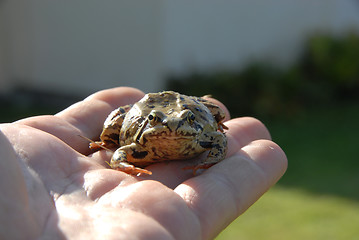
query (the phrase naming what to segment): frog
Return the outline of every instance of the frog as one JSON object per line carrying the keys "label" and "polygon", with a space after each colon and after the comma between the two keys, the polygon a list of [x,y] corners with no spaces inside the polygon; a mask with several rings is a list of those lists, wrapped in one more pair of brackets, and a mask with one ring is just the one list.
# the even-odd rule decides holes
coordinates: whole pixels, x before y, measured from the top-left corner
{"label": "frog", "polygon": [[144,168],[152,164],[165,161],[180,160],[188,160],[193,159],[207,151],[207,155],[196,165],[183,168],[186,169],[192,169],[194,175],[198,169],[206,169],[221,161],[225,158],[227,151],[227,140],[224,129],[229,129],[224,125],[225,113],[218,105],[211,102],[204,97],[189,96],[172,91],[163,91],[156,93],[148,93],[136,103],[119,107],[111,112],[106,119],[103,125],[103,129],[100,137],[100,141],[90,143],[90,148],[95,149],[99,146],[108,149],[116,149],[113,154],[108,164],[113,169],[134,175],[147,174],[151,176],[152,172]]}

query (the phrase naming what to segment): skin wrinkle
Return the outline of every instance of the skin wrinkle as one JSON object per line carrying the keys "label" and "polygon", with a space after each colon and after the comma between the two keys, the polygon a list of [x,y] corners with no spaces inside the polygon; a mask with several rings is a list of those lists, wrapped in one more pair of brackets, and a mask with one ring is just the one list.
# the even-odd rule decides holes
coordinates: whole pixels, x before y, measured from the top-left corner
{"label": "skin wrinkle", "polygon": [[80,184],[78,182],[78,180],[79,176],[83,175],[83,173],[74,171],[73,172],[69,172],[67,173],[62,169],[63,172],[65,177],[61,177],[62,179],[66,179],[66,181],[62,180],[61,183],[61,189],[59,188],[54,188],[54,186],[48,186],[46,183],[45,186],[46,188],[53,193],[56,193],[57,197],[58,198],[62,197],[60,196],[67,193],[68,192],[72,192],[68,190],[70,187],[76,186],[77,189],[80,189],[80,187],[76,185]]}
{"label": "skin wrinkle", "polygon": [[[56,210],[55,206],[51,211],[49,211],[48,215],[46,218],[45,223],[42,234],[39,236],[44,236],[39,238],[40,240],[43,239],[48,239],[49,236],[46,235],[51,233],[51,230],[48,234],[47,232],[54,226],[57,226],[59,219],[58,215],[56,211]],[[57,230],[55,236],[57,236],[59,237],[55,239],[65,239],[65,237],[58,227],[54,228]],[[51,238],[55,240],[52,236]]]}
{"label": "skin wrinkle", "polygon": [[[25,170],[24,168],[24,171],[32,171],[32,177],[36,176],[37,178],[37,182],[32,185],[37,184],[38,184],[45,187],[44,183],[41,180],[41,179],[35,171],[29,167]],[[46,226],[53,210],[53,207],[46,215],[44,218],[44,223],[42,227],[43,231],[46,229]],[[39,211],[40,210],[33,207],[29,210],[31,211],[31,215],[34,216],[36,215],[37,211]],[[34,187],[36,188],[34,185],[31,189],[27,184],[27,190],[30,195],[33,190],[36,190],[32,188]],[[47,198],[51,200],[53,199],[49,194],[45,194],[49,197]],[[27,172],[26,175],[29,175],[30,173],[31,172]],[[51,201],[54,207],[54,201]],[[40,220],[39,222],[38,220],[38,224],[41,224]],[[26,182],[29,183],[29,181]],[[41,207],[43,206],[38,206]],[[41,205],[43,205],[42,203]]]}
{"label": "skin wrinkle", "polygon": [[225,185],[223,186],[225,187],[220,187],[220,189],[228,189],[228,191],[227,191],[230,197],[233,207],[234,205],[235,212],[234,216],[235,216],[239,215],[242,211],[239,206],[240,206],[240,201],[237,200],[239,199],[235,197],[235,193],[234,191],[230,191],[230,189],[236,189],[234,188],[235,184],[234,185],[230,178],[226,177],[225,173],[221,172],[223,173],[221,173],[217,175],[211,175],[215,180],[213,181],[217,184]]}
{"label": "skin wrinkle", "polygon": [[[287,159],[285,153],[281,151],[279,146],[273,142],[268,140],[256,140],[247,145],[243,150],[248,151],[249,148],[250,152],[253,152],[257,154],[252,154],[251,158],[255,158],[260,160],[256,165],[258,166],[265,177],[263,178],[268,179],[268,182],[267,187],[268,189],[271,185],[272,187],[272,182],[274,182],[278,181],[280,177],[284,174],[287,168]],[[274,163],[271,161],[262,161],[265,159],[271,159],[282,160],[282,162],[281,166],[285,166],[283,167],[282,167],[280,172],[281,172],[280,176],[275,176],[277,177],[273,178],[269,177],[274,174],[264,170],[268,167],[265,166],[269,164],[270,163]],[[269,151],[263,148],[268,148],[271,150]],[[253,149],[255,149],[258,151],[253,151]],[[265,157],[263,154],[266,153]],[[270,155],[267,154],[270,153]]]}
{"label": "skin wrinkle", "polygon": [[[81,162],[86,159],[79,159],[81,158],[83,157],[83,155],[79,155],[76,159],[78,159],[77,161],[69,161],[70,167],[67,166],[62,164],[58,164],[57,167],[57,168],[62,170],[62,172],[66,175],[65,179],[69,179],[73,178],[71,177],[74,173],[78,173],[80,169],[82,164],[78,164]],[[29,126],[26,125],[26,127],[33,128],[34,130],[38,130],[42,131],[43,134],[47,134],[48,136],[52,138],[56,138],[57,137],[53,135],[43,131],[43,130]],[[63,144],[64,151],[66,151],[69,146],[67,144]],[[60,152],[62,151],[57,149],[53,151],[57,153]],[[45,187],[50,191],[49,186]],[[72,170],[70,172],[65,170],[70,170],[68,169]],[[67,185],[71,184],[71,181],[70,181]],[[18,152],[22,151],[18,149],[17,152]],[[55,147],[58,148],[59,144]]]}
{"label": "skin wrinkle", "polygon": [[[84,182],[82,188],[83,188],[85,192],[87,197],[96,202],[100,198],[92,196],[92,193],[91,193],[93,190],[94,186],[88,183],[89,180],[87,176],[91,173],[88,172],[84,174],[83,179],[84,177]],[[104,180],[99,178],[98,181],[102,181]]]}
{"label": "skin wrinkle", "polygon": [[128,225],[124,224],[123,228],[125,233],[123,238],[121,239],[131,239],[132,235],[132,232],[136,231],[138,233],[137,238],[132,238],[135,239],[139,239],[137,240],[146,239],[152,239],[156,240],[160,239],[164,239],[168,240],[173,239],[177,239],[170,232],[166,230],[166,228],[157,221],[152,221],[154,220],[150,217],[141,213],[135,212],[131,210],[125,212],[125,217],[123,218],[127,218],[126,214],[132,216],[133,214],[140,217],[142,219],[144,219],[151,222],[150,226],[146,226],[145,228],[134,225]]}
{"label": "skin wrinkle", "polygon": [[[178,223],[178,225],[171,228],[170,228],[168,224],[167,217],[168,214],[173,215],[175,211],[176,210],[172,208],[172,212],[168,213],[167,210],[163,210],[166,211],[162,213],[162,215],[156,217],[154,217],[159,219],[159,224],[168,229],[171,234],[174,238],[174,239],[178,239],[180,235],[180,239],[188,239],[189,237],[188,232],[184,231],[182,231],[182,229],[178,230],[178,226],[186,226],[186,224],[190,221],[186,221],[189,217],[188,215],[186,218],[182,217],[175,219]],[[177,202],[180,203],[179,209],[180,207],[181,209],[185,207],[186,209],[187,210],[183,209],[183,211],[187,211],[190,214],[190,218],[193,219],[193,218],[197,219],[197,216],[188,208],[187,204],[182,202],[183,200],[182,198]],[[156,203],[156,205],[160,205],[165,206],[166,202],[166,200],[161,200],[165,203]],[[149,216],[156,216],[152,213],[146,213],[147,211],[145,213]],[[195,230],[195,226],[194,228],[192,223],[191,230]],[[190,232],[190,230],[187,225],[186,229]],[[196,224],[199,224],[198,220]]]}
{"label": "skin wrinkle", "polygon": [[[40,190],[39,185],[44,186],[40,178],[33,169],[25,164],[26,159],[28,159],[26,152],[21,148],[15,144],[13,146],[15,158],[23,178],[26,185],[25,189],[21,189],[29,195],[36,193]],[[44,215],[44,220],[44,224],[40,223],[42,222],[35,217],[38,212],[40,206],[33,203],[32,198],[25,196],[26,204],[23,204],[27,206],[25,210],[29,213],[28,215],[31,219],[32,224],[36,224],[32,226],[33,230],[36,225],[38,229],[44,231],[48,217],[50,213]],[[41,232],[37,235],[41,237]],[[11,139],[12,139],[16,136],[12,136]],[[52,198],[48,195],[49,199]],[[7,140],[10,141],[10,139]]]}
{"label": "skin wrinkle", "polygon": [[[103,225],[102,218],[104,214],[107,214],[107,211],[103,211],[99,213],[98,211],[94,210],[89,210],[90,216],[93,220],[94,223],[92,224],[95,226],[101,226]],[[99,228],[106,231],[96,231],[97,237],[98,238],[107,239],[107,237],[110,237],[108,233],[109,232],[114,232],[112,231],[107,231],[109,230],[105,228],[109,227],[105,225],[103,228]],[[127,235],[126,234],[125,228],[126,230],[125,224],[124,225],[116,226],[116,230],[119,234],[118,238],[120,239]]]}
{"label": "skin wrinkle", "polygon": [[[17,124],[19,128],[23,128],[27,131],[30,130],[25,128],[30,128],[34,131],[34,134],[41,135],[39,134],[43,134],[50,138],[55,138],[61,141],[64,144],[61,146],[64,150],[64,148],[71,149],[71,146],[70,146],[64,141],[55,135],[52,134],[47,131],[44,130],[35,126],[32,126],[32,124],[23,124],[17,123],[16,126]],[[18,152],[21,149],[16,148],[16,144],[14,144],[14,149],[17,149]],[[57,143],[54,148],[54,149],[58,148],[59,145]],[[20,136],[16,136],[16,138],[20,138]],[[28,134],[26,137],[27,138],[29,138]],[[42,133],[40,133],[36,131],[40,131]],[[25,136],[21,136],[21,138],[25,138],[23,137]],[[51,147],[54,145],[48,145]],[[22,133],[21,131],[20,134]],[[47,141],[49,142],[51,141]],[[50,143],[46,143],[48,144]]]}
{"label": "skin wrinkle", "polygon": [[55,191],[50,188],[46,187],[46,184],[45,186],[51,194],[52,199],[53,197],[54,202],[56,202],[60,199],[65,195],[75,192],[79,190],[81,191],[83,189],[81,185],[80,184],[81,180],[77,180],[83,176],[83,173],[82,173],[77,172],[67,176],[64,178],[69,180],[65,182],[67,183],[66,184],[61,186],[62,190],[60,192],[59,189],[56,191]]}
{"label": "skin wrinkle", "polygon": [[[256,177],[255,179],[251,178],[252,183],[254,180],[256,181],[255,186],[264,186],[261,184],[265,183],[265,187],[262,189],[268,189],[269,187],[269,181],[267,181],[268,177],[267,176],[261,167],[254,161],[251,158],[247,153],[242,150],[241,151],[241,152],[234,155],[233,157],[237,157],[241,159],[241,164],[246,164],[247,166],[251,166],[250,169],[254,170],[256,173]],[[242,214],[249,206],[245,206],[245,207],[241,209],[240,207],[241,203],[240,201],[237,201],[238,206],[237,205],[238,213]],[[242,178],[246,179],[251,177],[246,177],[246,175],[242,173]],[[258,196],[254,196],[255,200],[256,198],[257,200],[260,195],[258,192]],[[241,200],[241,197],[237,197],[237,200]]]}
{"label": "skin wrinkle", "polygon": [[[194,208],[195,203],[197,198],[198,198],[198,194],[197,193],[193,188],[188,185],[184,183],[185,184],[180,184],[187,187],[188,188],[190,188],[191,191],[188,191],[188,189],[187,190],[184,195],[180,195],[186,203],[189,208],[195,213],[197,214],[193,214],[196,216],[197,222],[201,225],[200,229],[203,229],[203,227],[200,220],[199,216],[196,212]],[[176,192],[177,194],[179,193],[177,192]],[[190,193],[192,194],[189,194]]]}
{"label": "skin wrinkle", "polygon": [[[57,194],[51,195],[55,202],[56,198],[60,198],[62,194],[66,192],[67,187],[73,185],[77,176],[73,176],[74,173],[79,174],[77,163],[79,161],[70,161],[70,167],[64,166],[62,164],[58,165],[57,163],[56,168],[62,170],[60,171],[64,173],[65,177],[60,177],[61,179],[65,179],[67,180],[65,185],[60,187],[64,190],[57,189],[56,191],[53,187],[52,187],[46,184],[40,176],[39,180],[49,192],[55,193]],[[41,170],[41,168],[39,168],[38,163],[34,165],[30,163],[27,168],[32,169],[32,170],[36,176],[38,176],[37,171]],[[43,132],[43,134],[46,134],[52,138],[56,138],[56,137],[40,130],[32,127],[26,126],[26,128],[33,128],[34,130],[38,130]],[[18,154],[22,152],[25,154],[26,150],[18,149],[15,144],[15,149]],[[19,157],[23,160],[28,159],[29,159],[29,156],[23,155]],[[69,146],[65,144],[61,147],[63,147],[67,148]],[[38,170],[36,171],[34,170],[34,166]],[[54,150],[54,152],[60,151],[58,150]],[[69,170],[69,169],[72,171],[66,171],[66,169]],[[19,137],[21,136],[16,136]]]}
{"label": "skin wrinkle", "polygon": [[191,209],[193,214],[192,215],[196,222],[199,226],[199,236],[202,236],[203,239],[204,227],[203,221],[201,221],[201,219],[200,215],[198,212],[195,207],[195,204],[198,200],[198,194],[191,186],[184,183],[180,185],[180,190],[182,190],[183,187],[187,188],[185,192],[181,191],[181,194],[178,191],[179,188],[176,188],[175,191],[185,202],[188,208]]}
{"label": "skin wrinkle", "polygon": [[[56,193],[58,199],[62,195],[68,192],[68,188],[74,186],[79,189],[82,189],[82,185],[84,172],[88,171],[88,166],[83,166],[82,162],[86,159],[80,159],[82,158],[81,154],[76,157],[71,158],[73,159],[77,159],[77,161],[69,161],[65,164],[58,164],[54,166],[53,167],[60,170],[63,174],[63,176],[56,177],[62,179],[61,184],[61,186],[62,190],[58,189],[56,189],[52,186],[45,184],[46,189],[51,192]],[[61,150],[56,150],[56,152],[59,151],[57,154],[61,154]],[[37,167],[37,169],[41,171],[41,168]],[[56,184],[57,187],[60,184]],[[62,163],[66,162],[67,161],[63,161]],[[67,146],[62,146],[65,147]]]}
{"label": "skin wrinkle", "polygon": [[[153,216],[152,216],[146,211],[135,206],[131,206],[135,203],[128,201],[125,203],[119,202],[115,202],[111,201],[111,195],[116,193],[116,189],[113,189],[101,197],[97,204],[99,204],[105,207],[110,206],[116,208],[116,209],[121,208],[123,212],[124,211],[127,212],[131,212],[141,217],[142,218],[147,218],[148,220],[153,222]],[[120,228],[124,230],[122,233],[125,238],[123,239],[128,239],[131,234],[128,228],[133,228],[133,226],[132,225],[126,226],[126,224],[119,224],[121,225],[117,226],[116,230],[117,232],[119,227]],[[166,228],[158,221],[154,221],[154,223],[158,226],[160,226],[161,230],[162,231],[168,234],[170,234],[171,238],[172,239],[176,239],[173,235],[173,234],[166,230]],[[150,237],[146,235],[146,239],[151,239]],[[103,213],[103,212],[98,215],[102,217]],[[103,234],[98,234],[100,235],[102,239],[103,238]],[[152,239],[157,239],[158,238],[154,238]],[[99,220],[98,218],[95,220]],[[128,232],[130,233],[125,233]],[[140,239],[142,238],[137,238]]]}
{"label": "skin wrinkle", "polygon": [[[218,209],[218,207],[223,208],[228,207],[228,199],[226,199],[226,204],[225,206],[214,203],[210,206],[197,206],[204,200],[200,200],[207,197],[211,198],[211,195],[215,194],[219,194],[224,196],[226,195],[218,192],[214,194],[213,190],[218,189],[224,190],[228,193],[230,193],[231,198],[230,202],[233,207],[234,205],[236,210],[233,212],[238,212],[238,207],[235,203],[235,198],[233,194],[229,189],[227,190],[218,186],[216,181],[216,186],[204,192],[197,193],[195,189],[189,185],[185,185],[190,188],[192,193],[190,198],[188,198],[188,194],[185,198],[185,200],[189,206],[197,216],[199,222],[202,223],[201,226],[202,231],[205,232],[204,229],[209,228],[216,228],[220,229],[228,225],[230,221],[221,223],[224,226],[217,225],[213,225],[213,219],[206,218],[207,212],[202,212],[203,208],[206,211],[211,211],[215,208],[215,212],[219,213],[224,214],[223,212]],[[213,175],[208,175],[207,178],[210,178],[209,182],[213,181]],[[236,213],[231,212],[231,219],[235,217]],[[226,185],[224,182],[222,178],[221,184]],[[215,181],[220,179],[217,177]],[[188,191],[188,189],[185,190]]]}
{"label": "skin wrinkle", "polygon": [[[172,195],[172,190],[168,189],[165,194],[162,194],[162,199],[156,199],[158,186],[157,185],[161,184],[161,187],[165,187],[161,183],[149,180],[148,181],[136,183],[136,186],[128,186],[123,189],[118,189],[117,188],[118,192],[114,191],[113,194],[118,194],[120,197],[113,197],[119,200],[119,202],[111,203],[112,202],[106,204],[116,204],[113,206],[117,207],[119,206],[128,209],[132,209],[133,211],[141,213],[147,216],[148,218],[153,219],[165,229],[168,229],[170,234],[172,235],[174,239],[178,239],[178,233],[182,236],[180,239],[185,239],[189,237],[184,238],[183,234],[187,235],[187,232],[183,232],[177,228],[178,224],[182,225],[187,223],[186,218],[181,217],[179,218],[175,218],[178,223],[177,225],[168,224],[168,217],[173,215],[174,212],[178,209],[187,208],[187,205],[184,205],[180,196],[176,195]],[[142,201],[148,202],[153,207],[147,208],[143,208]],[[172,199],[175,197],[173,201],[176,204],[173,206],[166,206],[166,203]],[[149,193],[143,193],[140,189],[149,189]],[[136,200],[132,201],[127,201],[132,198]],[[127,192],[126,196],[123,192]],[[105,200],[102,204],[106,203]],[[170,196],[170,199],[166,198]],[[145,194],[147,196],[142,196]]]}

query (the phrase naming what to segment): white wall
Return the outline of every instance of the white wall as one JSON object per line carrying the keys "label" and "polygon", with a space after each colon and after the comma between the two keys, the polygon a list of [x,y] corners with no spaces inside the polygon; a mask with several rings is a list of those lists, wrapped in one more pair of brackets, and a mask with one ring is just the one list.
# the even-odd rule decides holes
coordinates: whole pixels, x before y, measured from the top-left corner
{"label": "white wall", "polygon": [[21,0],[19,4],[9,4],[8,11],[15,13],[10,16],[11,31],[9,31],[12,41],[9,42],[12,78],[20,84],[35,88],[63,90],[74,92],[93,92],[94,90],[121,85],[130,85],[142,88],[146,90],[154,90],[160,83],[159,69],[162,65],[162,41],[160,32],[162,28],[162,8],[161,1],[117,1],[77,0],[71,1]]}
{"label": "white wall", "polygon": [[221,67],[237,67],[253,60],[267,58],[280,64],[289,64],[295,59],[308,35],[318,31],[336,32],[352,26],[358,29],[359,19],[359,8],[353,0],[323,0],[319,1],[305,0],[243,0],[239,1],[233,0],[222,1],[216,0],[184,0],[180,1],[168,1],[166,11],[165,52],[166,62],[171,70],[178,73],[182,72],[189,68],[204,69],[211,69]]}
{"label": "white wall", "polygon": [[10,89],[11,89],[10,74],[9,68],[10,68],[9,60],[8,47],[9,46],[8,41],[7,35],[8,31],[8,23],[7,25],[8,19],[7,8],[7,4],[0,0],[0,94],[5,93]]}
{"label": "white wall", "polygon": [[7,89],[12,86],[21,85],[33,88],[85,94],[101,89],[121,85],[127,85],[137,87],[145,91],[157,91],[163,87],[166,74],[187,72],[194,69],[213,71],[217,68],[237,68],[253,60],[266,58],[281,64],[290,64],[300,51],[302,45],[308,34],[318,31],[341,32],[348,28],[359,29],[359,3],[355,0],[238,0],[156,0],[152,1],[130,0],[125,1],[115,0],[74,0],[70,1],[28,0],[0,0],[0,88]]}

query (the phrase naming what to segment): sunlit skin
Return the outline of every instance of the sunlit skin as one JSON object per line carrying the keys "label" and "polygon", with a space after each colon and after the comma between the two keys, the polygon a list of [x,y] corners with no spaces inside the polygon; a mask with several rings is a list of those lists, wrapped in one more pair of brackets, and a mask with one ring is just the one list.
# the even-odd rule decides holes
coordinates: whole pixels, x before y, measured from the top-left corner
{"label": "sunlit skin", "polygon": [[[53,116],[40,116],[24,119],[14,123],[1,125],[0,142],[0,239],[61,239],[65,238],[78,239],[210,239],[214,237],[249,207],[283,175],[287,166],[286,156],[279,146],[272,142],[268,131],[260,121],[249,117],[229,119],[228,110],[225,125],[229,128],[226,132],[228,143],[227,158],[196,176],[189,170],[183,170],[186,162],[177,161],[151,165],[146,168],[154,174],[137,177],[112,169],[105,163],[111,159],[111,151],[102,150],[95,152],[88,148],[88,141],[77,136],[81,135],[94,139],[99,136],[106,116],[116,107],[136,102],[145,95],[141,91],[130,88],[115,88],[96,93]],[[218,101],[210,99],[224,108]]]}

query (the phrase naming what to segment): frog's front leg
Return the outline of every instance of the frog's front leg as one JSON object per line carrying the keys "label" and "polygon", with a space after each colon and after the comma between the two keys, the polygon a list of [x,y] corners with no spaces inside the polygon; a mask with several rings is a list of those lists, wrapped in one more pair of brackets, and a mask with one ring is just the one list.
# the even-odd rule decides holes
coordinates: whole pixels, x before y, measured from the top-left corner
{"label": "frog's front leg", "polygon": [[198,169],[206,169],[212,166],[225,158],[227,151],[227,139],[224,133],[220,132],[212,132],[214,133],[209,133],[204,135],[204,139],[203,140],[199,142],[200,146],[205,149],[209,149],[209,152],[206,158],[200,162],[197,166],[193,166],[185,167],[185,169],[192,169],[194,173],[195,174]]}
{"label": "frog's front leg", "polygon": [[140,162],[147,156],[148,152],[145,150],[139,145],[135,143],[131,143],[133,144],[123,146],[116,150],[113,155],[112,157],[109,165],[114,169],[125,172],[129,174],[136,175],[142,173],[151,175],[153,173],[152,172],[145,169],[140,168],[133,165],[130,163]]}
{"label": "frog's front leg", "polygon": [[131,109],[132,105],[127,105],[118,108],[112,111],[106,119],[104,123],[103,130],[100,136],[101,141],[101,145],[108,147],[118,146],[119,144],[119,136],[120,130],[122,126],[123,121],[128,111]]}

